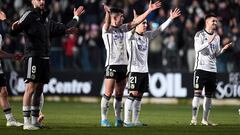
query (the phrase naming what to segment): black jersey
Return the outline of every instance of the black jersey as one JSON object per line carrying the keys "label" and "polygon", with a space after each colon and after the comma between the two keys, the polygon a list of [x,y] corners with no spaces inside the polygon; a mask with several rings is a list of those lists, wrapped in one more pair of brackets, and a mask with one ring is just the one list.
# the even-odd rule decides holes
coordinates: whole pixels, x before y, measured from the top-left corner
{"label": "black jersey", "polygon": [[49,52],[50,40],[53,37],[64,35],[67,28],[75,26],[77,24],[77,20],[76,19],[72,19],[70,23],[67,24],[69,25],[65,25],[61,23],[55,22],[47,17],[48,13],[47,11],[43,11],[43,13],[39,8],[36,8],[29,10],[24,13],[18,22],[20,26],[15,29],[10,31],[11,35],[15,35],[21,32],[24,32],[27,36],[28,44],[25,45],[25,47],[24,51],[25,57],[36,56],[44,57],[49,56]]}

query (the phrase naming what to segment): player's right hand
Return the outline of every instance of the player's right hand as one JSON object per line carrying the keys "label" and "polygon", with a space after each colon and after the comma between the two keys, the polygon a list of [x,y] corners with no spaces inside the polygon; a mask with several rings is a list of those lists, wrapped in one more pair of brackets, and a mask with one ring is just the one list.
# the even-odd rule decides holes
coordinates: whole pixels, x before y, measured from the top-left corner
{"label": "player's right hand", "polygon": [[85,11],[84,7],[83,6],[79,6],[76,10],[76,8],[74,8],[74,13],[73,11],[74,15],[75,16],[81,16]]}
{"label": "player's right hand", "polygon": [[2,11],[0,11],[0,20],[2,21],[6,20],[6,16],[4,12]]}
{"label": "player's right hand", "polygon": [[110,13],[110,7],[108,6],[104,3],[102,4],[105,11],[107,14],[107,12]]}

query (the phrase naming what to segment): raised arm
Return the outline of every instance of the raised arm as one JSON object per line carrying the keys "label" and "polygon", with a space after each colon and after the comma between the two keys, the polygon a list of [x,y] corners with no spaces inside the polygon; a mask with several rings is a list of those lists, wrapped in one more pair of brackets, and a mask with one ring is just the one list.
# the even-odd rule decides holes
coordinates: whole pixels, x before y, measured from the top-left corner
{"label": "raised arm", "polygon": [[152,4],[152,2],[150,1],[147,11],[146,11],[142,14],[136,18],[135,17],[133,21],[128,23],[128,29],[130,30],[134,28],[139,24],[146,19],[146,18],[152,11],[161,7],[161,3],[162,2],[158,1]]}
{"label": "raised arm", "polygon": [[167,21],[166,20],[163,24],[162,23],[158,29],[161,31],[164,31],[169,25],[173,20],[181,15],[181,13],[180,9],[176,8],[174,10],[170,10],[170,16]]}
{"label": "raised arm", "polygon": [[105,4],[103,4],[104,9],[105,13],[105,16],[103,28],[104,30],[108,31],[108,30],[110,26],[111,21],[110,16],[110,8]]}
{"label": "raised arm", "polygon": [[146,34],[150,39],[154,39],[156,37],[163,31],[168,27],[173,20],[181,15],[181,11],[177,8],[173,9],[175,10],[170,10],[170,17],[162,24],[158,27],[158,29],[152,31],[146,32]]}
{"label": "raised arm", "polygon": [[76,34],[78,31],[77,24],[79,20],[79,18],[85,11],[83,6],[80,6],[76,9],[75,7],[73,12],[74,16],[73,19],[66,25],[62,23],[51,21],[50,22],[50,36],[53,37],[60,36],[66,34]]}

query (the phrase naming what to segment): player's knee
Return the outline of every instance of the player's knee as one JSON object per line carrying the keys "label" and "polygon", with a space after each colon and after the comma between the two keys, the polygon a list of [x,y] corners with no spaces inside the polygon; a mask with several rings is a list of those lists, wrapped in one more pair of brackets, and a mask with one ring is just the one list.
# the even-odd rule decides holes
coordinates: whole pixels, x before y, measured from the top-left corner
{"label": "player's knee", "polygon": [[118,97],[123,97],[123,91],[121,90],[116,90],[115,92],[115,96]]}
{"label": "player's knee", "polygon": [[6,88],[2,88],[1,91],[1,97],[7,97],[8,95],[7,89]]}
{"label": "player's knee", "polygon": [[114,98],[118,101],[122,101],[122,96],[120,97],[117,96]]}
{"label": "player's knee", "polygon": [[135,98],[136,97],[132,94],[134,93],[130,93],[128,97],[128,99],[129,99],[133,101]]}
{"label": "player's knee", "polygon": [[195,90],[194,93],[194,97],[201,97],[202,91],[200,90]]}

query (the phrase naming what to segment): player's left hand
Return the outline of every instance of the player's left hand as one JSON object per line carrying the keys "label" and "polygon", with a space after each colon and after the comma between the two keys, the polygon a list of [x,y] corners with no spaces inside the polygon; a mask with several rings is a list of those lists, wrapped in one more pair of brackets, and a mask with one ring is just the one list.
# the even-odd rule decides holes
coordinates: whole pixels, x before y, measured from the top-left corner
{"label": "player's left hand", "polygon": [[2,21],[6,20],[6,16],[4,12],[2,11],[0,11],[0,20]]}
{"label": "player's left hand", "polygon": [[232,42],[225,44],[222,49],[225,50],[226,50],[230,47],[232,46]]}
{"label": "player's left hand", "polygon": [[161,2],[160,1],[156,1],[156,2],[152,4],[152,0],[150,0],[149,7],[148,5],[148,10],[152,11],[161,7]]}
{"label": "player's left hand", "polygon": [[74,15],[75,16],[81,16],[85,11],[84,7],[83,6],[79,6],[76,10],[76,8],[74,8],[74,13],[73,11]]}
{"label": "player's left hand", "polygon": [[173,19],[174,19],[180,16],[181,14],[181,12],[179,8],[175,8],[174,10],[170,10],[170,18]]}

